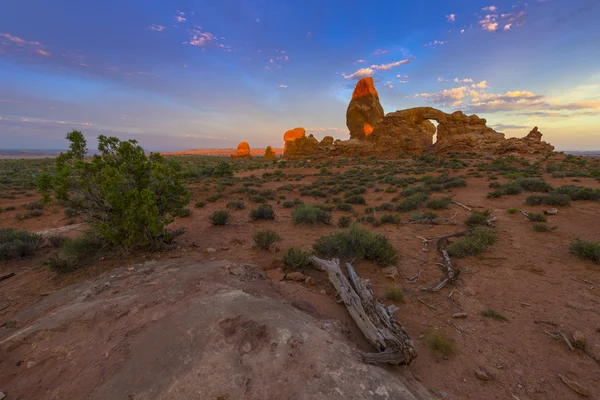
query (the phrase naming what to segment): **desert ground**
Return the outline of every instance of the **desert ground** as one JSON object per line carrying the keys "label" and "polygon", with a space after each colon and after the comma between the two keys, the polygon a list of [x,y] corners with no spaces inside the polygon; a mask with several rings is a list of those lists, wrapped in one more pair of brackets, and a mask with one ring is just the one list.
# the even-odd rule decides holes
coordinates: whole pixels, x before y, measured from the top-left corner
{"label": "desert ground", "polygon": [[[177,218],[171,227],[186,229],[171,248],[158,252],[101,252],[90,257],[78,270],[60,273],[43,264],[61,248],[47,242],[32,256],[0,262],[0,276],[12,275],[0,282],[0,342],[22,329],[18,317],[63,289],[127,267],[158,260],[177,264],[225,260],[259,267],[265,293],[322,320],[340,321],[345,339],[360,351],[373,352],[324,273],[310,266],[301,267],[302,280],[289,280],[291,271],[281,259],[290,247],[311,251],[316,240],[335,231],[342,216],[387,238],[400,257],[391,267],[360,259],[349,259],[359,275],[370,280],[376,297],[384,304],[397,306],[395,317],[407,329],[419,355],[408,367],[384,368],[392,374],[419,382],[432,398],[459,399],[578,399],[583,392],[590,398],[600,398],[600,264],[570,252],[570,244],[576,239],[600,241],[600,200],[573,200],[564,205],[534,204],[530,196],[543,196],[567,184],[600,190],[600,160],[555,154],[549,155],[510,156],[424,157],[306,160],[266,162],[259,158],[231,162],[236,170],[233,178],[208,176],[204,167],[228,160],[224,158],[192,155],[169,156],[181,163],[191,198],[189,215]],[[33,214],[22,206],[40,200],[32,183],[41,170],[52,167],[52,159],[1,160],[0,227],[76,237],[85,231],[85,220],[56,202]],[[9,399],[61,398],[55,384],[77,377],[62,355],[40,361],[30,339],[22,343],[0,346],[0,389]],[[425,249],[423,239],[463,232],[472,227],[464,224],[474,211],[486,216],[482,225],[496,236],[481,254],[452,257],[453,265],[461,271],[459,277],[434,293],[422,289],[434,287],[447,276],[433,238]],[[299,203],[318,206],[331,216],[330,223],[295,223],[291,215]],[[260,230],[273,230],[282,238],[265,251],[254,245],[253,234]],[[248,214],[262,204],[270,204],[275,212],[274,220],[252,220]],[[85,338],[87,334],[101,342],[105,336],[93,336],[93,325],[74,323],[70,336]],[[213,226],[208,219],[216,210],[229,210],[232,219],[224,226]],[[64,369],[64,375],[57,374],[54,382],[41,378],[40,371],[51,371],[54,365]],[[36,333],[35,341],[61,334],[48,329]],[[420,192],[426,195],[413,205],[406,204],[407,199]],[[534,215],[548,222],[533,222],[520,211]],[[430,202],[444,196],[473,210],[448,201]],[[104,374],[117,365],[110,359]],[[449,238],[451,244],[462,239]]]}

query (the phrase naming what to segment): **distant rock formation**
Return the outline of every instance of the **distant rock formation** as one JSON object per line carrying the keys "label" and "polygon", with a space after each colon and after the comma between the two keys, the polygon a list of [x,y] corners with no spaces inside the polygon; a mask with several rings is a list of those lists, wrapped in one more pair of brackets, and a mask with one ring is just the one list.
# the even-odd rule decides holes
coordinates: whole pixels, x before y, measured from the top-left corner
{"label": "distant rock formation", "polygon": [[291,158],[298,158],[307,157],[319,152],[319,142],[312,134],[307,137],[305,129],[300,127],[287,131],[284,135],[284,139],[285,143],[284,148],[284,157]]}
{"label": "distant rock formation", "polygon": [[231,155],[230,158],[233,159],[251,159],[252,157],[250,150],[250,147],[248,143],[244,141],[241,141],[238,146],[236,153]]}
{"label": "distant rock formation", "polygon": [[536,126],[528,135],[520,139],[514,138],[510,138],[501,143],[498,149],[497,153],[511,153],[511,152],[523,154],[530,154],[538,152],[542,152],[553,151],[555,147],[548,143],[541,140],[543,135]]}
{"label": "distant rock formation", "polygon": [[268,161],[271,161],[276,159],[276,155],[271,146],[267,146],[267,147],[265,150],[264,159]]}
{"label": "distant rock formation", "polygon": [[372,133],[375,128],[382,120],[384,116],[384,111],[379,101],[378,93],[374,86],[373,77],[368,77],[362,79],[357,83],[347,110],[346,119],[346,124],[350,132],[350,139],[356,139],[363,140]]}

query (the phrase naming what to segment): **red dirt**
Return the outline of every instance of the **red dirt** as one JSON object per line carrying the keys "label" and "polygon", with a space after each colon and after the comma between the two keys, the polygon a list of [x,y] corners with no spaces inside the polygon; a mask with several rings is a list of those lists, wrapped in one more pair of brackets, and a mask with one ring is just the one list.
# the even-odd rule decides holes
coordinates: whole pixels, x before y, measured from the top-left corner
{"label": "red dirt", "polygon": [[[490,208],[498,219],[495,227],[499,239],[484,255],[454,261],[463,272],[459,282],[436,293],[420,292],[420,286],[436,284],[444,277],[436,263],[441,261],[433,245],[429,252],[423,252],[421,240],[416,237],[448,234],[464,230],[462,222],[469,213],[456,205],[437,213],[444,219],[456,214],[457,226],[385,225],[373,229],[386,235],[403,256],[397,266],[400,274],[397,284],[405,291],[405,303],[398,303],[397,319],[406,326],[417,347],[418,359],[406,369],[436,395],[452,399],[577,399],[577,395],[559,380],[558,373],[576,381],[592,392],[592,398],[600,397],[600,365],[580,350],[571,353],[565,344],[551,339],[545,331],[584,332],[589,353],[600,359],[600,266],[569,254],[568,245],[576,237],[600,240],[600,230],[596,222],[600,213],[600,202],[578,201],[569,207],[560,207],[558,215],[550,217],[549,224],[558,228],[550,233],[535,232],[530,222],[520,214],[506,214],[507,207],[522,207],[530,211],[539,211],[544,208],[524,206],[525,193],[491,200],[486,198],[489,182],[484,178],[468,178],[468,187],[453,189],[453,199],[481,210]],[[192,217],[177,220],[174,225],[188,228],[177,248],[164,253],[136,254],[110,260],[100,260],[96,266],[58,277],[40,264],[53,250],[48,248],[33,258],[0,264],[0,274],[15,271],[17,276],[0,283],[0,307],[9,306],[0,312],[0,323],[10,321],[11,315],[38,301],[44,294],[115,267],[150,259],[171,258],[194,259],[220,259],[257,264],[265,270],[281,266],[281,257],[285,249],[292,246],[308,249],[317,238],[333,231],[333,226],[293,226],[290,210],[274,204],[277,220],[250,222],[247,210],[234,211],[232,223],[222,227],[210,227],[208,216],[213,210],[223,208],[235,195],[193,210]],[[348,328],[349,338],[366,351],[369,347],[342,305],[337,304],[332,287],[322,272],[307,270],[317,281],[315,287],[286,282],[280,284],[282,294],[291,300],[309,302],[322,316],[342,320]],[[14,217],[18,211],[0,213],[0,226],[36,231],[64,225],[62,210],[19,223]],[[371,280],[376,295],[382,299],[387,288],[394,286],[373,263],[356,262],[357,272]],[[283,237],[277,253],[258,250],[252,246],[252,234],[259,229],[272,229]],[[446,359],[426,345],[426,335],[433,330],[443,331],[454,343],[454,352]],[[370,193],[365,195],[369,206],[387,201],[398,194]],[[479,313],[490,308],[508,317],[507,323],[483,318]],[[17,205],[32,201],[36,197],[23,197],[2,202],[2,206]],[[546,175],[543,179],[556,186],[572,183],[570,178],[554,179]],[[474,370],[484,368],[492,379],[484,382],[476,377]],[[600,182],[581,177],[578,185],[599,188]],[[408,284],[407,279],[419,271],[423,273],[414,285]],[[467,319],[452,319],[451,314],[460,311],[468,313]],[[286,182],[267,182],[261,187],[274,189]],[[315,169],[285,171],[291,173],[315,173]],[[207,256],[202,250],[211,247],[218,251]],[[322,201],[304,197],[304,202],[317,204]],[[241,175],[261,175],[262,171],[252,171]],[[335,211],[334,220],[348,214]],[[361,216],[365,206],[354,206]],[[426,307],[417,298],[433,306],[435,311]],[[317,178],[307,177],[301,182],[305,184]],[[460,323],[461,332],[452,323]],[[248,209],[256,206],[247,202]]]}

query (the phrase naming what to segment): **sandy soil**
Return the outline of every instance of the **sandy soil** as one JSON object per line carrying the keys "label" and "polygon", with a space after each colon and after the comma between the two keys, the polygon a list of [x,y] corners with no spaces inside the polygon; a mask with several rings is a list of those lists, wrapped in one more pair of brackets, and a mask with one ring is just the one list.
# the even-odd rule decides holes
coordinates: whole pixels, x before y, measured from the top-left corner
{"label": "sandy soil", "polygon": [[[420,292],[421,286],[437,284],[444,276],[437,264],[440,259],[434,248],[424,253],[419,236],[434,236],[462,231],[469,212],[457,206],[437,213],[444,219],[456,215],[457,225],[385,225],[372,229],[386,235],[403,256],[398,264],[399,277],[396,282],[384,277],[380,267],[368,262],[356,262],[357,272],[371,280],[376,294],[388,305],[392,302],[382,299],[386,289],[399,285],[406,294],[404,303],[398,303],[397,319],[406,326],[417,347],[418,359],[406,369],[436,396],[451,399],[575,399],[580,397],[558,379],[559,374],[578,382],[592,393],[592,398],[600,398],[600,364],[580,350],[570,352],[565,343],[553,340],[548,332],[583,332],[588,352],[600,360],[600,266],[569,254],[568,245],[576,237],[600,241],[600,228],[597,223],[600,202],[578,201],[559,209],[558,215],[550,217],[549,224],[558,228],[550,233],[536,232],[522,214],[506,214],[507,207],[518,207],[537,212],[545,207],[526,207],[524,200],[528,193],[491,200],[486,198],[489,181],[485,178],[469,178],[467,187],[454,189],[452,195],[455,200],[481,210],[490,208],[498,219],[496,225],[499,240],[482,256],[455,260],[462,273],[460,280],[436,293]],[[294,226],[291,220],[292,210],[274,204],[277,220],[251,222],[247,211],[256,205],[246,202],[247,210],[233,211],[233,221],[225,227],[210,227],[208,216],[213,210],[224,208],[232,196],[193,210],[192,216],[175,222],[188,230],[175,249],[161,253],[121,255],[101,260],[95,265],[68,275],[55,275],[40,264],[55,250],[48,247],[33,258],[0,264],[0,274],[16,272],[16,276],[0,283],[0,324],[10,320],[11,315],[38,301],[44,296],[70,283],[83,280],[115,267],[151,259],[179,258],[187,260],[223,259],[256,264],[265,270],[281,267],[282,252],[291,246],[309,249],[316,238],[334,231],[335,225]],[[369,347],[342,305],[337,303],[333,288],[321,272],[306,270],[318,282],[313,287],[285,281],[280,283],[281,293],[291,300],[309,302],[321,315],[343,321],[348,328],[349,339],[368,351]],[[62,210],[46,211],[44,216],[24,221],[14,220],[21,204],[32,201],[36,197],[20,197],[14,200],[2,200],[2,206],[15,205],[17,210],[0,213],[0,226],[36,231],[64,226]],[[282,236],[278,252],[261,251],[253,247],[252,234],[258,229],[272,229]],[[447,358],[427,346],[426,335],[435,330],[444,331],[454,344],[454,353]],[[388,201],[397,195],[371,191],[364,196],[370,206]],[[502,322],[484,318],[479,314],[490,308],[507,316],[508,321]],[[545,174],[544,179],[555,186],[572,184],[572,178],[554,179]],[[600,182],[581,177],[577,185],[599,188]],[[485,382],[476,376],[474,370],[482,368],[491,379]],[[461,311],[468,314],[467,319],[452,319],[452,313]],[[286,182],[267,182],[261,187],[274,189]],[[289,173],[316,173],[315,169],[285,170]],[[407,279],[422,271],[416,284],[409,284]],[[323,201],[304,196],[305,203],[319,204]],[[208,255],[202,251],[212,247],[218,252]],[[346,213],[335,211],[334,221]],[[355,206],[361,216],[366,206]],[[300,183],[305,184],[317,178],[307,177]],[[251,171],[259,177],[263,171]],[[430,310],[418,298],[434,308]]]}

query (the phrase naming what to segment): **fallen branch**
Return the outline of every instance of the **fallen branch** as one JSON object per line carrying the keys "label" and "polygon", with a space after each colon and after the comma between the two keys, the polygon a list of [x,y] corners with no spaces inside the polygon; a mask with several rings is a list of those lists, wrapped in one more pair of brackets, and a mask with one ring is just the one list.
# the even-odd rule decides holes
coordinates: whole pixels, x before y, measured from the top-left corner
{"label": "fallen branch", "polygon": [[0,281],[2,281],[10,278],[15,276],[15,274],[16,273],[13,272],[3,275],[0,276]]}
{"label": "fallen branch", "polygon": [[436,308],[435,307],[428,304],[424,301],[421,298],[417,297],[417,300],[423,304],[425,305],[432,310],[436,310]]}
{"label": "fallen branch", "polygon": [[545,215],[556,215],[558,214],[558,210],[556,208],[552,208],[552,209],[548,211],[549,210],[545,210],[543,211]]}
{"label": "fallen branch", "polygon": [[494,221],[495,222],[497,221],[497,217],[495,215],[494,217],[486,221],[486,224],[491,227],[495,226],[494,225]]}
{"label": "fallen branch", "polygon": [[374,298],[369,281],[359,277],[350,263],[346,263],[349,279],[342,273],[338,258],[326,261],[311,255],[311,260],[316,267],[328,273],[329,279],[338,292],[353,319],[368,341],[380,352],[363,354],[364,361],[368,363],[386,363],[396,365],[409,365],[417,356],[416,349],[405,328],[398,323],[391,312],[382,304]]}
{"label": "fallen branch", "polygon": [[570,379],[560,374],[558,374],[558,376],[563,383],[568,387],[577,393],[585,397],[589,397],[591,396],[591,392],[587,389],[582,386],[577,382]]}
{"label": "fallen branch", "polygon": [[461,203],[454,200],[452,200],[452,204],[453,203],[469,211],[473,211],[471,210],[473,209]]}

